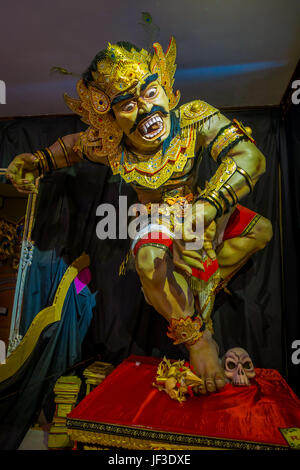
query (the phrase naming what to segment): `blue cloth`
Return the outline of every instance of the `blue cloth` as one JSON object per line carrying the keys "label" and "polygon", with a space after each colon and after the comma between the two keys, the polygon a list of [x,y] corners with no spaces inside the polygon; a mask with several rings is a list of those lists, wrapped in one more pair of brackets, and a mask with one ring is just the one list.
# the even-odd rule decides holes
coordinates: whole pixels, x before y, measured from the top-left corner
{"label": "blue cloth", "polygon": [[[13,376],[0,384],[0,449],[15,449],[19,446],[29,427],[34,421],[38,412],[45,404],[51,395],[56,381],[60,376],[70,374],[70,369],[81,360],[81,345],[92,319],[93,311],[95,304],[95,293],[91,293],[87,286],[78,294],[73,281],[68,290],[62,310],[60,321],[52,323],[44,329],[33,351],[28,359]],[[35,317],[42,309],[52,304],[58,286],[68,266],[62,258],[56,256],[55,251],[48,251],[42,252],[35,246],[32,264],[30,267],[26,281],[20,333],[24,335]]]}
{"label": "blue cloth", "polygon": [[[23,337],[30,325],[37,314],[43,309],[52,305],[59,284],[68,267],[64,260],[55,254],[55,250],[41,251],[35,245],[33,254],[32,263],[28,271],[25,283],[22,313],[20,327],[20,333]],[[67,335],[73,343],[73,349],[79,347],[74,342],[75,335],[80,343],[82,341],[92,320],[92,310],[95,305],[95,294],[92,295],[87,285],[78,295],[73,280],[66,297],[61,318],[62,329],[71,329]]]}

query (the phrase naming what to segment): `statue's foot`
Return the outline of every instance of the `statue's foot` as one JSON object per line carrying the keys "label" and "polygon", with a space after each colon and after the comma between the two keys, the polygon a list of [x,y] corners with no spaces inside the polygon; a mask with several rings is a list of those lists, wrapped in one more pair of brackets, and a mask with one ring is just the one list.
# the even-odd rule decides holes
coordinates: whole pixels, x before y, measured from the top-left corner
{"label": "statue's foot", "polygon": [[226,380],[223,369],[221,366],[218,354],[218,347],[211,334],[208,330],[205,330],[203,335],[197,343],[188,347],[190,355],[190,364],[192,367],[194,373],[203,379],[203,385],[198,388],[198,392],[204,394],[208,392],[214,392],[223,388],[226,384]]}

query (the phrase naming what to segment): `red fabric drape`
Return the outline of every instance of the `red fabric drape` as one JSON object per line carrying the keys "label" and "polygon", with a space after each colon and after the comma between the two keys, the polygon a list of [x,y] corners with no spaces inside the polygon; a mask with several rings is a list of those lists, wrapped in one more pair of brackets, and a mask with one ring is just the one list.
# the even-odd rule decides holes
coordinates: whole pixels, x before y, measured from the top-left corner
{"label": "red fabric drape", "polygon": [[300,401],[277,371],[272,369],[256,369],[256,377],[251,380],[251,386],[237,387],[227,384],[224,389],[219,392],[203,396],[188,397],[186,402],[180,404],[172,399],[164,392],[159,391],[153,387],[157,367],[159,359],[131,356],[115,369],[108,378],[79,403],[75,409],[68,415],[69,419],[80,420],[91,423],[106,423],[180,434],[186,434],[224,439],[282,445],[286,447],[287,443],[278,428],[300,427]]}

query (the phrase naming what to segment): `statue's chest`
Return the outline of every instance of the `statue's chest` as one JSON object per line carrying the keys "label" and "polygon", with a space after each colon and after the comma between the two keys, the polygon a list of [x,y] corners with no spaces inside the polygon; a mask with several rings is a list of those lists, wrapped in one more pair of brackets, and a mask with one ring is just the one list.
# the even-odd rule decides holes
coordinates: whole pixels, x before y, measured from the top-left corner
{"label": "statue's chest", "polygon": [[192,129],[185,137],[179,136],[175,137],[164,155],[161,151],[149,158],[141,159],[141,157],[128,153],[124,155],[123,161],[120,165],[118,171],[122,178],[128,183],[150,189],[157,189],[169,183],[169,181],[184,177],[192,169],[195,154],[196,134]]}
{"label": "statue's chest", "polygon": [[193,187],[194,182],[195,170],[195,159],[189,159],[186,164],[183,170],[179,172],[174,172],[170,178],[162,184],[159,188],[155,189],[151,189],[141,185],[136,184],[132,184],[138,196],[139,201],[144,204],[151,202],[154,203],[162,202],[166,194],[169,194],[171,196],[177,194],[183,195],[191,192]]}

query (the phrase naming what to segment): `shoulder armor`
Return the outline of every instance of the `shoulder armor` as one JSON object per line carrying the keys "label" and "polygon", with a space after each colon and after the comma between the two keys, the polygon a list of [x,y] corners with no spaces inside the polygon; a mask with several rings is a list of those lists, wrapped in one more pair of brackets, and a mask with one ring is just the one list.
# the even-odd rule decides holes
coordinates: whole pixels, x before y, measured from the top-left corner
{"label": "shoulder armor", "polygon": [[180,118],[180,125],[182,129],[188,126],[191,126],[197,123],[202,124],[209,118],[215,114],[219,113],[219,110],[205,102],[200,100],[194,100],[194,101],[187,103],[183,105],[179,108]]}

